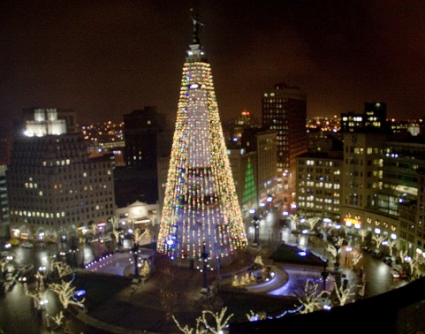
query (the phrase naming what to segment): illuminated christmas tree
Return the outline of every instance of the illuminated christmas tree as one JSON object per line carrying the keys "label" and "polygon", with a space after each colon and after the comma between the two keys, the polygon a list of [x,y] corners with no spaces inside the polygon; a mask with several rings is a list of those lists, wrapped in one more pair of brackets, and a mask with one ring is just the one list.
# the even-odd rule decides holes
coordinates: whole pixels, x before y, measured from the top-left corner
{"label": "illuminated christmas tree", "polygon": [[246,247],[247,240],[229,161],[221,124],[210,65],[198,40],[198,30],[201,24],[196,17],[192,17],[194,27],[192,44],[190,44],[183,70],[182,81],[172,148],[157,245],[157,251],[163,253],[174,259],[193,259],[200,258],[205,244],[208,255],[212,258],[219,258],[231,255],[237,250]]}

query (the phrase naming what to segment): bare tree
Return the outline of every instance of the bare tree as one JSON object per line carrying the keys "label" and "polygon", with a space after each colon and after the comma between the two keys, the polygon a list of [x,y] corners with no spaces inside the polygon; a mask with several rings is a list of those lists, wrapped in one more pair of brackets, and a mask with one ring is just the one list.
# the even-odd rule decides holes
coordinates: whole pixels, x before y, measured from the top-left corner
{"label": "bare tree", "polygon": [[363,256],[360,252],[355,252],[353,253],[352,254],[352,263],[354,267],[357,265]]}
{"label": "bare tree", "polygon": [[58,295],[60,301],[64,309],[67,309],[69,305],[75,305],[81,307],[85,306],[84,305],[84,298],[80,301],[76,301],[72,299],[73,296],[75,292],[75,287],[72,286],[72,281],[66,282],[62,280],[60,284],[56,283],[53,283],[49,285],[49,289]]}
{"label": "bare tree", "polygon": [[300,221],[299,217],[295,214],[290,214],[292,215],[289,215],[287,219],[290,221],[291,221],[291,227],[290,225],[291,230],[293,228],[292,224],[296,225],[295,226],[296,229],[300,223]]}
{"label": "bare tree", "polygon": [[42,298],[42,293],[37,289],[35,290],[31,290],[33,291],[27,290],[26,289],[25,294],[30,297],[33,301],[33,304],[34,308],[38,308],[40,304],[40,302]]}
{"label": "bare tree", "polygon": [[335,282],[334,286],[334,290],[337,298],[338,298],[339,304],[341,306],[345,305],[349,300],[350,297],[355,295],[355,293],[350,290],[352,290],[350,286],[348,286],[345,288],[342,286],[338,287],[338,286]]}
{"label": "bare tree", "polygon": [[307,279],[304,289],[304,293],[303,297],[297,299],[304,308],[299,312],[304,314],[313,312],[322,309],[322,299],[327,299],[328,303],[326,304],[330,304],[329,295],[329,291],[324,291],[318,292],[318,284]]}
{"label": "bare tree", "polygon": [[60,311],[59,313],[54,316],[51,317],[52,321],[59,327],[61,327],[62,326],[64,322],[64,318],[63,311]]}
{"label": "bare tree", "polygon": [[60,279],[62,279],[62,277],[69,275],[73,273],[73,271],[72,267],[65,263],[61,261],[57,261],[53,259],[51,259],[50,265],[51,271],[52,271],[56,270]]}
{"label": "bare tree", "polygon": [[366,229],[360,229],[359,232],[359,234],[361,238],[361,242],[364,243],[367,233],[368,233]]}
{"label": "bare tree", "polygon": [[395,247],[397,241],[395,239],[391,239],[387,241],[387,245],[389,249],[389,255],[391,256],[393,255],[393,251]]}
{"label": "bare tree", "polygon": [[407,253],[408,254],[407,250],[400,250],[399,252],[399,256],[402,263],[404,263],[406,258],[408,257]]}
{"label": "bare tree", "polygon": [[118,242],[120,241],[120,237],[119,233],[120,231],[119,220],[116,216],[112,216],[111,218],[110,216],[109,222],[111,223],[112,227],[112,232],[114,236],[116,241]]}
{"label": "bare tree", "polygon": [[316,217],[312,217],[314,218],[309,218],[305,221],[305,225],[307,225],[308,229],[311,231],[313,231],[317,224],[321,219],[322,218]]}
{"label": "bare tree", "polygon": [[252,310],[250,310],[250,313],[247,313],[246,316],[249,321],[252,322],[260,320],[265,320],[266,318],[266,313],[264,312],[255,312]]}
{"label": "bare tree", "polygon": [[5,258],[1,258],[0,261],[0,267],[1,273],[5,274],[6,271],[6,267],[9,262],[10,261]]}
{"label": "bare tree", "polygon": [[[224,317],[228,307],[224,307],[220,312],[215,312],[208,310],[203,310],[201,316],[196,319],[196,328],[191,328],[186,324],[183,328],[173,314],[172,317],[180,331],[186,334],[191,334],[193,333],[198,334],[211,333],[215,334],[219,334],[223,333],[223,331],[228,325],[229,321],[233,315],[233,314],[228,315],[230,316]],[[215,321],[215,325],[210,325],[208,318],[211,317]]]}
{"label": "bare tree", "polygon": [[[223,331],[227,326],[230,319],[232,318],[233,314],[231,314],[226,317],[225,316],[226,310],[227,312],[227,307],[222,308],[221,313],[208,310],[206,310],[202,311],[202,315],[201,322],[209,331],[210,332],[214,334],[219,334],[223,333]],[[210,325],[209,325],[207,317],[208,315],[212,316],[215,322],[215,326],[214,327]]]}
{"label": "bare tree", "polygon": [[383,242],[387,239],[386,236],[384,236],[379,234],[375,234],[373,235],[372,236],[372,240],[374,240],[376,244],[375,246],[378,251],[380,247]]}

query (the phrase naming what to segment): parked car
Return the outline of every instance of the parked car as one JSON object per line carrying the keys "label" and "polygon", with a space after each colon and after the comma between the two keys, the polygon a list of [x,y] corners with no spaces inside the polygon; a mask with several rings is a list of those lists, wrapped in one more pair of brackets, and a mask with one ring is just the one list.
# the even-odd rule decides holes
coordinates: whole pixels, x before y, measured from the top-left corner
{"label": "parked car", "polygon": [[31,242],[27,241],[24,242],[20,245],[25,248],[33,248],[33,244]]}
{"label": "parked car", "polygon": [[20,243],[18,239],[11,239],[7,242],[12,246],[18,246]]}
{"label": "parked car", "polygon": [[393,278],[400,278],[400,274],[397,270],[393,269],[392,271],[391,269],[391,274]]}
{"label": "parked car", "polygon": [[371,253],[372,256],[378,258],[380,258],[384,255],[377,249],[373,249]]}
{"label": "parked car", "polygon": [[384,256],[382,259],[383,262],[390,266],[392,266],[394,262],[393,258],[390,256]]}
{"label": "parked car", "polygon": [[391,274],[393,278],[401,279],[405,279],[407,278],[407,274],[404,270],[400,271],[396,269],[392,269]]}

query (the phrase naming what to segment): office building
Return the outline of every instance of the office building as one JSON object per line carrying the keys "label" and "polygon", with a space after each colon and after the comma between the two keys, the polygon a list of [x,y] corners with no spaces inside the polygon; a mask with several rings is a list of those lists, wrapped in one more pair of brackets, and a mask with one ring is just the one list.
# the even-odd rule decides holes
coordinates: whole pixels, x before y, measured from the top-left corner
{"label": "office building", "polygon": [[61,122],[56,122],[55,116],[51,114],[48,122],[42,118],[38,121],[43,125],[49,123],[45,133],[37,123],[39,114],[34,113],[34,120],[28,122],[28,134],[38,134],[34,136],[17,136],[15,140],[12,153],[11,162],[6,173],[8,192],[11,236],[19,239],[43,240],[47,238],[55,240],[60,236],[64,239],[71,235],[76,233],[78,227],[106,219],[114,214],[115,205],[113,175],[113,163],[110,156],[90,159],[87,150],[87,143],[79,133],[68,133],[52,134],[64,129]]}
{"label": "office building", "polygon": [[306,95],[297,87],[293,87],[284,83],[280,83],[275,85],[274,89],[264,93],[262,99],[262,123],[265,128],[277,132],[277,193],[283,202],[284,209],[288,209],[295,195],[295,180],[296,156],[307,152],[308,144],[306,127],[307,111]]}

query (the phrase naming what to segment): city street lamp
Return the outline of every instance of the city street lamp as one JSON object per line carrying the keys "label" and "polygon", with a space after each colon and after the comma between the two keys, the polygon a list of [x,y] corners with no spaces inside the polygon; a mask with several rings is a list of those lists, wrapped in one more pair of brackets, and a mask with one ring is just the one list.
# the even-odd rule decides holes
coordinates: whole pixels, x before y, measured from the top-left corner
{"label": "city street lamp", "polygon": [[212,271],[212,267],[211,269],[209,263],[210,257],[209,259],[209,254],[206,249],[206,244],[204,241],[203,246],[203,251],[202,251],[200,260],[201,260],[202,267],[198,266],[198,270],[203,273],[203,285],[202,292],[206,293],[208,295],[210,291],[210,288],[208,282],[207,270],[210,268]]}
{"label": "city street lamp", "polygon": [[134,280],[135,282],[139,282],[140,278],[139,271],[139,263],[138,265],[139,253],[140,253],[138,244],[135,242],[135,238],[133,234],[133,245],[130,252],[132,254],[134,263]]}
{"label": "city street lamp", "polygon": [[259,224],[260,220],[258,216],[254,215],[253,218],[252,222],[254,226],[254,239],[253,244],[254,246],[258,246],[259,244]]}
{"label": "city street lamp", "polygon": [[72,241],[69,251],[72,255],[73,253],[73,261],[74,267],[77,267],[77,263],[76,254],[79,250],[76,244],[75,238],[73,236]]}

